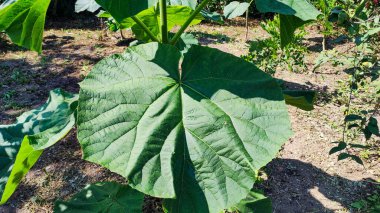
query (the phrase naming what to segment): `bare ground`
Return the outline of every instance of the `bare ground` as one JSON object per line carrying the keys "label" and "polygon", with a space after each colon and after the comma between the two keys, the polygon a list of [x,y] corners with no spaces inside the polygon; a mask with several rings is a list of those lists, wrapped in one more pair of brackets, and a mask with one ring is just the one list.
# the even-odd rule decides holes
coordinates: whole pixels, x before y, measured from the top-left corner
{"label": "bare ground", "polygon": [[[264,170],[266,178],[259,185],[273,201],[274,212],[349,212],[351,202],[364,197],[373,191],[374,182],[380,178],[379,157],[366,160],[364,167],[352,161],[337,161],[337,155],[328,156],[328,152],[334,146],[331,142],[339,140],[341,136],[341,127],[335,124],[342,124],[344,107],[327,98],[319,101],[314,111],[306,112],[289,107],[294,135],[283,147],[277,158],[272,161]],[[104,57],[123,51],[129,43],[121,40],[119,33],[111,33],[101,30],[99,22],[94,19],[82,19],[78,20],[50,20],[45,34],[43,53],[40,57],[35,53],[23,50],[4,40],[0,40],[0,124],[11,124],[18,115],[41,104],[46,100],[49,90],[59,87],[71,92],[78,92],[79,88],[78,84],[89,71],[94,64]],[[66,199],[89,183],[108,180],[124,181],[124,179],[98,166],[81,159],[81,153],[74,130],[66,138],[54,146],[46,150],[40,159],[24,180],[16,192],[5,206],[0,207],[0,212],[51,212],[54,200]],[[190,28],[190,31],[197,35],[202,44],[239,56],[248,52],[248,46],[245,39],[245,28],[240,20],[223,26],[206,24]],[[276,73],[276,77],[284,79],[289,87],[317,90],[324,97],[331,97],[337,87],[337,80],[347,79],[347,74],[340,68],[322,67],[323,73],[291,73],[283,69]],[[311,67],[320,50],[320,36],[315,29],[311,28],[305,44],[312,48],[306,62]],[[250,21],[249,40],[260,39],[267,36],[257,25],[257,21]],[[157,199],[147,199],[145,212],[161,212]],[[339,48],[347,48],[348,44],[342,44]],[[126,33],[129,38],[132,34]]]}

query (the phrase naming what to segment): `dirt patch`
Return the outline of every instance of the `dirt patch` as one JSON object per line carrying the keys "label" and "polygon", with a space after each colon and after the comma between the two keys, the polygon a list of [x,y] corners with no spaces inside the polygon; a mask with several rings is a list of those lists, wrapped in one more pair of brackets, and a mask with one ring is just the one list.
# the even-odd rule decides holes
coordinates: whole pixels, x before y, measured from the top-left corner
{"label": "dirt patch", "polygon": [[[331,142],[338,140],[340,136],[339,127],[334,127],[334,123],[341,123],[344,107],[328,100],[320,103],[313,112],[306,112],[293,108],[289,108],[293,129],[295,134],[284,146],[277,159],[273,160],[264,170],[269,177],[259,185],[273,201],[275,212],[331,212],[346,211],[352,201],[366,196],[373,188],[372,182],[380,178],[380,168],[378,160],[365,162],[365,168],[351,161],[337,162],[336,155],[329,156],[328,153],[332,146]],[[58,20],[49,21],[45,35],[43,55],[23,50],[4,40],[0,40],[0,124],[11,124],[18,115],[45,102],[50,90],[59,87],[71,92],[78,92],[79,88],[78,84],[99,60],[114,53],[121,53],[129,42],[121,42],[119,33],[110,33],[102,30],[98,19]],[[0,212],[51,212],[54,200],[66,199],[89,183],[108,180],[126,182],[123,178],[89,162],[82,160],[80,148],[76,139],[75,130],[67,137],[56,145],[46,150],[40,159],[24,180],[16,192],[5,206],[0,207]],[[194,33],[203,45],[214,47],[238,56],[248,53],[245,28],[240,19],[227,25],[214,25],[208,24],[192,27],[188,30]],[[348,78],[341,68],[324,67],[323,73],[290,73],[284,70],[276,73],[277,77],[285,80],[288,87],[318,90],[320,94],[333,94],[337,86],[337,80]],[[318,53],[320,35],[314,28],[310,28],[309,40],[308,46],[315,46],[307,58],[307,64],[311,67]],[[257,25],[257,21],[250,21],[248,40],[261,39],[268,35]],[[147,199],[144,212],[160,212],[159,199]],[[339,48],[347,48],[348,44],[344,44]],[[132,36],[126,32],[128,38]]]}

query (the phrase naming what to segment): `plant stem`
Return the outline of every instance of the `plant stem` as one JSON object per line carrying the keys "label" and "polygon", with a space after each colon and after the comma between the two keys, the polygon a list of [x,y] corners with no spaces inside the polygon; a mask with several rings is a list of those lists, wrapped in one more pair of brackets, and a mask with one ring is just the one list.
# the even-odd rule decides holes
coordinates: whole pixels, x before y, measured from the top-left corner
{"label": "plant stem", "polygon": [[130,17],[136,22],[153,41],[159,42],[159,40],[149,29],[138,17],[134,16]]}
{"label": "plant stem", "polygon": [[194,19],[207,4],[210,0],[203,0],[193,12],[183,25],[181,27],[177,33],[174,36],[170,43],[173,45],[175,45],[178,41],[180,37],[187,28],[191,23]]}
{"label": "plant stem", "polygon": [[248,23],[249,15],[249,7],[246,12],[246,24],[245,22],[246,26],[246,32],[245,39],[247,43],[248,40],[249,27]]}
{"label": "plant stem", "polygon": [[167,9],[166,0],[161,0],[159,1],[160,15],[160,23],[161,39],[162,43],[168,43],[168,35],[167,18]]}

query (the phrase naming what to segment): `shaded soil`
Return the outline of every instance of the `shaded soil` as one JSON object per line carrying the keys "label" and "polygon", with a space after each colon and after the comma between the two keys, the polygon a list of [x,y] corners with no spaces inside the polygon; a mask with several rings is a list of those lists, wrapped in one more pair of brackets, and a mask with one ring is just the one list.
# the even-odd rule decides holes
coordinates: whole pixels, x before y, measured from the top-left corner
{"label": "shaded soil", "polygon": [[[363,167],[352,161],[337,161],[337,155],[328,155],[329,150],[334,146],[331,142],[339,140],[341,136],[341,128],[344,106],[338,104],[331,99],[337,87],[337,81],[349,78],[342,68],[327,66],[321,69],[324,73],[291,73],[285,70],[278,71],[275,76],[287,81],[286,87],[317,90],[322,96],[314,111],[306,112],[289,107],[293,129],[295,134],[284,146],[278,156],[264,170],[266,178],[258,185],[272,199],[275,212],[342,212],[349,211],[349,204],[366,196],[373,191],[373,183],[380,178],[379,158],[368,159]],[[45,35],[42,55],[23,50],[0,38],[0,124],[11,124],[18,115],[45,102],[49,91],[59,87],[71,92],[78,92],[79,88],[78,84],[91,69],[93,65],[103,58],[112,54],[122,52],[128,45],[129,41],[121,41],[120,33],[112,33],[102,30],[100,22],[96,19],[80,19],[76,20],[57,20],[49,21]],[[81,159],[81,153],[74,129],[67,137],[56,145],[46,150],[35,166],[28,174],[16,192],[5,206],[0,207],[0,212],[51,212],[54,200],[66,199],[89,183],[108,180],[126,182],[123,178],[98,166]],[[197,36],[202,44],[239,56],[248,52],[245,30],[242,19],[223,25],[205,24],[188,29]],[[305,44],[312,49],[306,63],[311,67],[320,50],[321,35],[311,26]],[[248,40],[260,39],[268,36],[258,27],[257,22],[251,20]],[[161,212],[158,200],[150,198],[146,200],[145,212]],[[125,37],[132,38],[131,32],[125,32]],[[347,48],[350,44],[343,44],[337,48]]]}

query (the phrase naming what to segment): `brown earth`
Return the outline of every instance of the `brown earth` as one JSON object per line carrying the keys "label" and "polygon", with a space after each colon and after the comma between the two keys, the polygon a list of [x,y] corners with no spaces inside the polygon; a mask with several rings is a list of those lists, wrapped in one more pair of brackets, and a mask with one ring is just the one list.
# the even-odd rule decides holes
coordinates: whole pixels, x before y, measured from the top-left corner
{"label": "brown earth", "polygon": [[[275,212],[350,212],[350,203],[373,192],[374,183],[380,178],[379,157],[367,159],[364,163],[364,167],[352,161],[337,161],[337,156],[327,154],[334,145],[330,142],[338,141],[341,136],[344,106],[336,103],[334,97],[338,80],[347,80],[348,76],[342,69],[326,66],[317,73],[310,72],[298,74],[279,69],[275,76],[285,80],[288,87],[317,90],[321,96],[314,111],[308,112],[289,107],[294,135],[283,147],[277,158],[272,161],[263,171],[266,177],[258,186],[272,199]],[[45,34],[43,52],[40,56],[35,53],[23,50],[0,38],[0,124],[10,124],[23,112],[31,109],[45,102],[49,91],[59,87],[71,92],[78,92],[79,88],[78,84],[96,62],[109,55],[121,52],[128,46],[128,41],[121,41],[120,33],[112,33],[102,30],[98,20],[85,18],[74,20],[49,20]],[[0,207],[0,212],[51,212],[55,199],[66,199],[89,183],[108,180],[126,182],[123,178],[89,162],[83,161],[74,130],[65,139],[45,151],[41,158],[28,174],[16,192],[4,207]],[[238,56],[248,53],[248,46],[245,40],[245,28],[241,19],[224,25],[204,24],[190,28],[191,32],[195,33],[203,45],[220,49]],[[309,27],[305,44],[311,49],[306,61],[310,69],[321,48],[321,36],[314,27]],[[257,25],[257,21],[250,21],[249,40],[260,39],[269,36]],[[145,207],[145,212],[160,212],[159,200],[148,198]],[[341,49],[347,49],[350,43],[337,46]],[[126,37],[133,38],[130,33],[126,31]]]}

